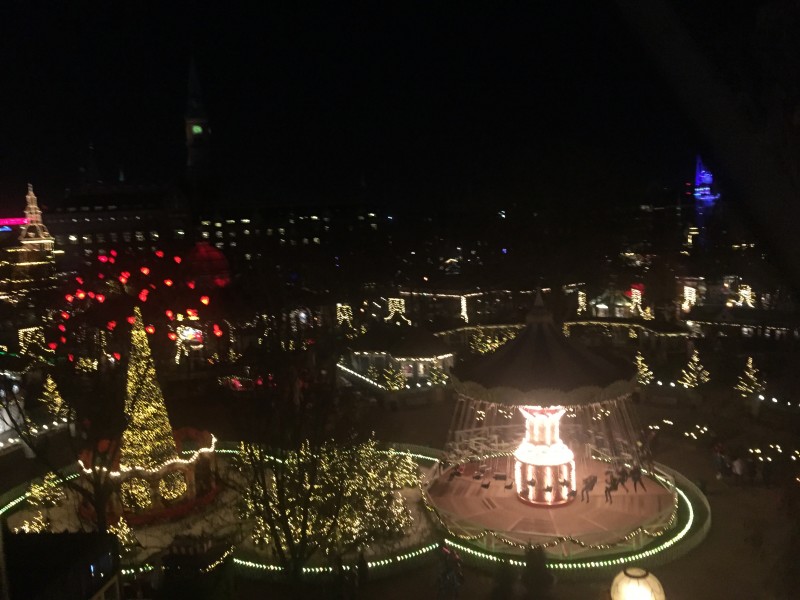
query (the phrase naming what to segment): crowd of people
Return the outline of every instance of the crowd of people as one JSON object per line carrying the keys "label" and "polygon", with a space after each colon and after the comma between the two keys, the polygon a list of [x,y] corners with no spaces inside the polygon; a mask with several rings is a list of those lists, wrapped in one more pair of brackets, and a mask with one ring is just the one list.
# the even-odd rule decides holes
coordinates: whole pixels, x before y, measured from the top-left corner
{"label": "crowd of people", "polygon": [[[627,494],[630,491],[626,484],[630,480],[633,484],[633,491],[638,494],[638,488],[641,487],[642,491],[647,491],[643,479],[643,472],[641,466],[637,463],[632,466],[630,470],[622,463],[617,463],[613,468],[606,471],[604,485],[605,483],[604,496],[606,503],[613,504],[613,498],[612,493],[617,491],[621,486]],[[590,475],[583,479],[583,483],[581,491],[581,502],[586,501],[588,504],[590,495],[598,481],[597,475]]]}

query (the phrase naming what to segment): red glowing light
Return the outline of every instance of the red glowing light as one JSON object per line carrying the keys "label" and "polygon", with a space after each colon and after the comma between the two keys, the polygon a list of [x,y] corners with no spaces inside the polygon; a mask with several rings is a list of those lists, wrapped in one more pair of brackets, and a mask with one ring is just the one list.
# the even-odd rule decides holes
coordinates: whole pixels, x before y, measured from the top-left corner
{"label": "red glowing light", "polygon": [[76,293],[76,297],[81,300],[82,300],[86,297],[86,293],[82,290],[78,290]]}
{"label": "red glowing light", "polygon": [[107,329],[113,331],[117,324],[116,321],[109,321],[107,324]]}
{"label": "red glowing light", "polygon": [[223,333],[220,329],[214,329],[213,333],[214,333],[215,336],[220,337],[224,334]]}
{"label": "red glowing light", "polygon": [[144,266],[140,268],[140,272],[145,275],[149,275],[150,271],[150,270],[148,267]]}
{"label": "red glowing light", "polygon": [[159,258],[163,258],[164,254],[165,253],[161,250],[157,250],[155,253],[155,255]]}
{"label": "red glowing light", "polygon": [[75,361],[74,360],[74,355],[72,354],[68,354],[68,360],[71,362]]}
{"label": "red glowing light", "polygon": [[129,278],[130,278],[131,273],[127,271],[123,271],[122,273],[121,271],[121,276],[125,277],[126,279]]}
{"label": "red glowing light", "polygon": [[108,260],[108,256],[104,255],[100,255],[99,254],[98,259],[101,263],[106,263]]}
{"label": "red glowing light", "polygon": [[111,257],[113,258],[109,258],[109,263],[114,264],[115,262],[115,258]]}
{"label": "red glowing light", "polygon": [[27,218],[5,218],[0,220],[0,226],[15,226],[24,225],[28,223]]}
{"label": "red glowing light", "polygon": [[63,311],[59,314],[61,315],[62,319],[67,320],[71,317],[70,316],[67,312]]}
{"label": "red glowing light", "polygon": [[145,329],[148,334],[153,334],[155,331],[155,327],[152,325],[148,325]]}
{"label": "red glowing light", "polygon": [[74,298],[71,294],[67,294],[65,297],[66,301],[70,303],[72,303],[74,299]]}
{"label": "red glowing light", "polygon": [[165,278],[164,283],[167,287],[171,287],[173,285],[173,281],[170,279],[166,279]]}
{"label": "red glowing light", "polygon": [[105,300],[105,296],[102,294],[97,294],[95,297],[98,302],[103,303]]}
{"label": "red glowing light", "polygon": [[48,349],[54,350],[57,348],[58,344],[56,342],[52,342],[48,343]]}
{"label": "red glowing light", "polygon": [[173,341],[175,341],[177,338],[177,334],[173,332],[169,332],[168,334],[168,338]]}
{"label": "red glowing light", "polygon": [[116,257],[117,255],[117,254],[116,250],[112,249],[110,252],[111,256]]}
{"label": "red glowing light", "polygon": [[138,295],[139,300],[142,302],[146,302],[147,300],[147,295],[143,292]]}
{"label": "red glowing light", "polygon": [[95,293],[90,291],[88,294],[89,298],[94,299],[95,297]]}
{"label": "red glowing light", "polygon": [[132,325],[135,323],[135,316],[128,316],[127,319],[128,323]]}
{"label": "red glowing light", "polygon": [[120,283],[124,285],[125,284],[127,283],[128,279],[127,277],[121,275],[119,278]]}
{"label": "red glowing light", "polygon": [[98,278],[102,280],[103,279],[105,278],[105,275],[102,273],[98,273]]}
{"label": "red glowing light", "polygon": [[172,310],[167,310],[166,309],[165,314],[171,321],[174,317],[174,314]]}
{"label": "red glowing light", "polygon": [[210,298],[207,296],[203,296],[200,298],[200,302],[204,305],[208,305],[210,301]]}
{"label": "red glowing light", "polygon": [[78,284],[83,285],[84,281],[81,277],[76,277],[76,280]]}
{"label": "red glowing light", "polygon": [[66,343],[66,337],[62,336],[60,338],[61,343]]}
{"label": "red glowing light", "polygon": [[121,354],[116,352],[112,354],[115,360],[120,360],[121,358]]}
{"label": "red glowing light", "polygon": [[181,257],[179,256],[175,256],[173,259],[176,264],[180,264],[182,261]]}
{"label": "red glowing light", "polygon": [[195,289],[195,282],[193,281],[189,281],[188,280],[187,285],[189,288],[190,289]]}
{"label": "red glowing light", "polygon": [[65,332],[66,330],[66,326],[64,324],[60,324],[59,323],[58,328],[60,331]]}
{"label": "red glowing light", "polygon": [[197,309],[187,308],[187,315],[190,317],[197,317]]}
{"label": "red glowing light", "polygon": [[259,386],[263,385],[263,378],[260,376],[259,376],[256,381],[256,384]]}

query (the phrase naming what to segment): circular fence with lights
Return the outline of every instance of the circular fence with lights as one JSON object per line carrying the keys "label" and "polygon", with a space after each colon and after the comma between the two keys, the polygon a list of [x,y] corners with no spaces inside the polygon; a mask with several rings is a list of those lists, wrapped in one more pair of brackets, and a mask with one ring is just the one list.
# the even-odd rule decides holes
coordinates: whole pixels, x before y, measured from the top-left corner
{"label": "circular fence with lights", "polygon": [[[609,551],[605,556],[586,559],[548,556],[548,567],[559,574],[559,578],[584,577],[594,574],[606,576],[606,571],[628,565],[653,566],[671,561],[697,546],[705,537],[710,527],[711,517],[708,502],[697,487],[680,474],[662,467],[674,477],[678,503],[670,527],[659,531],[647,531],[650,542],[634,549],[624,546],[625,540],[620,540],[620,545],[604,547]],[[504,560],[516,568],[525,566],[523,552],[527,544],[509,544],[502,532],[487,530],[468,536],[453,530],[430,500],[428,493],[428,483],[439,470],[440,451],[425,448],[396,445],[393,450],[409,455],[419,466],[423,474],[420,492],[433,526],[431,533],[422,544],[394,552],[384,552],[367,561],[371,575],[378,577],[417,567],[420,559],[433,558],[436,550],[444,546],[457,550],[468,563],[489,567]],[[229,560],[242,575],[280,575],[282,568],[277,564],[263,560],[258,560],[241,552],[237,544],[231,544],[219,557],[200,569],[200,573],[210,572]],[[28,495],[27,486],[21,486],[3,495],[0,506],[0,517],[18,509]],[[562,535],[540,545],[549,548],[555,548],[569,544],[592,546],[581,540]],[[126,567],[121,574],[130,577],[159,568],[147,562]],[[306,566],[303,571],[308,576],[333,574],[332,566]],[[238,453],[236,444],[220,443],[216,451],[222,455]],[[532,510],[549,510],[536,507],[526,506]],[[486,543],[489,539],[493,549],[487,549]],[[67,478],[79,477],[79,473],[74,473]]]}

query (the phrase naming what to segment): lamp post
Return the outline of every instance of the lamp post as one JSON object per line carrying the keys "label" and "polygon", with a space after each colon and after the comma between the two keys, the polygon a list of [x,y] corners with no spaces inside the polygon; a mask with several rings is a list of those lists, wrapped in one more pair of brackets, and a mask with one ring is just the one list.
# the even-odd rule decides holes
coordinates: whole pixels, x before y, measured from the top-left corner
{"label": "lamp post", "polygon": [[634,567],[627,567],[615,577],[612,583],[610,592],[611,600],[665,600],[666,598],[662,585],[656,577],[645,569]]}

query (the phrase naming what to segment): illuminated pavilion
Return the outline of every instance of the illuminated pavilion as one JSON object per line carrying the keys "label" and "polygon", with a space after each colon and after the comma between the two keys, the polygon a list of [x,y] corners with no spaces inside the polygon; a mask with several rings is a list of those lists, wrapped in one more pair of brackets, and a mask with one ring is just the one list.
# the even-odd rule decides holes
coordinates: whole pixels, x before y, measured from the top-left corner
{"label": "illuminated pavilion", "polygon": [[638,426],[629,402],[634,368],[629,363],[617,364],[590,351],[564,335],[538,294],[535,305],[527,317],[525,330],[492,353],[464,363],[455,370],[458,401],[450,429],[448,448],[452,463],[469,461],[471,457],[509,453],[513,456],[513,468],[509,458],[508,472],[499,476],[512,478],[517,496],[524,503],[536,506],[555,506],[569,503],[575,498],[582,475],[576,467],[576,457],[585,458],[596,452],[610,459],[631,463],[639,461]]}

